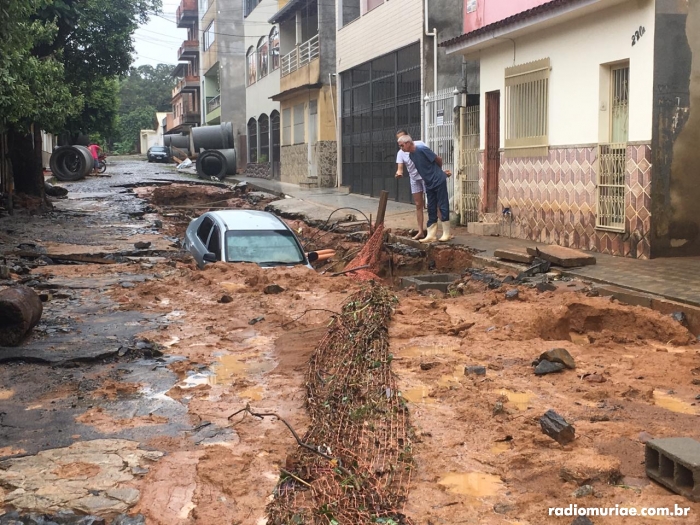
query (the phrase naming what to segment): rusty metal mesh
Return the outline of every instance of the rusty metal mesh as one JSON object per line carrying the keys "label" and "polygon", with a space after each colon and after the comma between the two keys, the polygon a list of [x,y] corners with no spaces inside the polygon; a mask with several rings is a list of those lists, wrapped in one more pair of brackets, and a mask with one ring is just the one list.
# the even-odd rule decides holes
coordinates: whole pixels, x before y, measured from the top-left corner
{"label": "rusty metal mesh", "polygon": [[363,267],[347,274],[350,277],[359,280],[379,280],[378,273],[380,268],[382,247],[384,234],[384,228],[383,224],[378,224],[374,232],[361,250],[352,261],[348,263],[344,270],[346,272],[354,268]]}
{"label": "rusty metal mesh", "polygon": [[327,333],[311,357],[306,379],[307,391],[307,407],[311,420],[310,427],[302,441],[316,448],[322,456],[300,446],[288,456],[273,500],[267,507],[269,523],[276,525],[291,524],[358,525],[376,523],[407,525],[411,523],[401,512],[408,491],[413,465],[408,413],[405,403],[398,394],[394,375],[391,371],[388,338],[388,324],[396,298],[387,288],[373,284],[352,296],[342,309],[342,315],[334,318]]}

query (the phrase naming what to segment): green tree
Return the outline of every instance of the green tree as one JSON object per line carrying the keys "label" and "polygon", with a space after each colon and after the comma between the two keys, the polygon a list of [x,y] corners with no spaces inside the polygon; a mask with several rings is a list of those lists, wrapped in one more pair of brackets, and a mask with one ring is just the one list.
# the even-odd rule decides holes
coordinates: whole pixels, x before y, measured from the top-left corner
{"label": "green tree", "polygon": [[153,129],[157,126],[156,117],[156,109],[152,106],[143,106],[132,111],[124,115],[120,115],[118,119],[118,135],[123,148],[131,152],[135,151],[138,140],[139,140],[140,130],[145,129]]}
{"label": "green tree", "polygon": [[27,193],[43,196],[43,179],[41,169],[41,129],[54,132],[65,130],[73,133],[108,130],[114,124],[117,86],[114,79],[128,72],[133,48],[132,35],[140,23],[147,21],[149,11],[160,11],[161,0],[0,0],[0,90],[0,130],[10,131],[11,155],[16,188]]}

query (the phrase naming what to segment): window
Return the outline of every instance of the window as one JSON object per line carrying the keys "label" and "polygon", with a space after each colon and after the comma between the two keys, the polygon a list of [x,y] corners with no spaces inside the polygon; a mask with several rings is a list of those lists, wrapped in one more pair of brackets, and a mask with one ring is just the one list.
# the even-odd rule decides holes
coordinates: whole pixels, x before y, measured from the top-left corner
{"label": "window", "polygon": [[262,37],[258,43],[257,52],[257,58],[258,74],[257,78],[259,79],[263,78],[268,75],[269,46],[267,37]]}
{"label": "window", "polygon": [[244,17],[247,17],[255,8],[260,2],[260,0],[244,0]]}
{"label": "window", "polygon": [[272,155],[270,160],[277,162],[280,160],[280,115],[278,111],[273,111],[270,116],[271,126],[272,134],[271,132],[272,140]]}
{"label": "window", "polygon": [[291,136],[292,123],[291,119],[291,108],[283,109],[282,116],[282,145],[292,145]]}
{"label": "window", "polygon": [[264,113],[258,118],[259,136],[259,152],[258,163],[265,163],[269,162],[270,138],[270,131],[269,118]]}
{"label": "window", "polygon": [[367,0],[367,11],[370,11],[375,8],[383,4],[385,0]]}
{"label": "window", "polygon": [[215,40],[215,26],[213,20],[207,27],[204,32],[203,45],[204,50],[208,50],[213,44]]}
{"label": "window", "polygon": [[294,106],[294,144],[299,144],[305,142],[305,108],[303,103],[298,105]]}
{"label": "window", "polygon": [[360,17],[360,0],[341,0],[341,8],[342,10],[341,15],[342,27],[349,23]]}
{"label": "window", "polygon": [[529,157],[546,156],[548,152],[548,83],[550,72],[550,58],[506,68],[505,73],[505,153],[507,157]]}
{"label": "window", "polygon": [[629,65],[613,67],[611,70],[611,98],[610,103],[611,115],[610,130],[611,142],[616,143],[626,143],[628,139],[629,105]]}
{"label": "window", "polygon": [[226,232],[226,261],[231,262],[251,262],[267,266],[291,264],[299,264],[304,262],[304,255],[292,232],[287,230],[237,230]]}
{"label": "window", "polygon": [[257,79],[257,70],[255,49],[251,46],[248,50],[246,55],[247,69],[247,85],[249,86],[255,83]]}
{"label": "window", "polygon": [[280,38],[278,26],[274,26],[272,30],[269,37],[270,61],[270,72],[275,70],[280,67]]}
{"label": "window", "polygon": [[258,131],[257,128],[257,123],[255,119],[251,118],[248,122],[247,128],[248,132],[249,157],[248,159],[249,163],[257,163],[258,150],[257,145],[258,145],[257,136]]}
{"label": "window", "polygon": [[205,217],[199,227],[197,231],[197,236],[206,247],[209,237],[211,231],[213,226],[213,221],[209,217]]}
{"label": "window", "polygon": [[220,261],[221,257],[221,242],[220,238],[221,234],[218,227],[214,226],[209,240],[208,247],[208,251],[216,256]]}

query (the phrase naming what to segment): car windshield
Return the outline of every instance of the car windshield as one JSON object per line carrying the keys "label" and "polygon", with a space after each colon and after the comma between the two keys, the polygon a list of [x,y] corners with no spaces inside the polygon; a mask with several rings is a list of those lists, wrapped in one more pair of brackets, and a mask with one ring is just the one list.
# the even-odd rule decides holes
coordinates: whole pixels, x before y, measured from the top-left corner
{"label": "car windshield", "polygon": [[255,230],[253,231],[227,231],[226,236],[226,261],[231,262],[251,262],[263,265],[275,265],[300,264],[304,262],[304,255],[292,233],[286,230]]}
{"label": "car windshield", "polygon": [[152,153],[153,152],[167,152],[167,150],[165,147],[159,146],[155,146],[151,148]]}

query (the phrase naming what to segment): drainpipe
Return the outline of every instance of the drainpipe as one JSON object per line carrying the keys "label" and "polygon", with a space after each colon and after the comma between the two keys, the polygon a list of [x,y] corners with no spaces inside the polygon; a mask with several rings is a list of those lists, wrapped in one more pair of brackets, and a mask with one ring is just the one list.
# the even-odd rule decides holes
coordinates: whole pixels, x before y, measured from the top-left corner
{"label": "drainpipe", "polygon": [[424,0],[424,15],[425,27],[424,31],[426,36],[434,38],[433,61],[433,68],[434,84],[433,89],[436,93],[437,89],[437,47],[438,43],[437,38],[437,29],[433,27],[433,31],[431,34],[428,30],[429,21],[429,17],[428,0]]}

